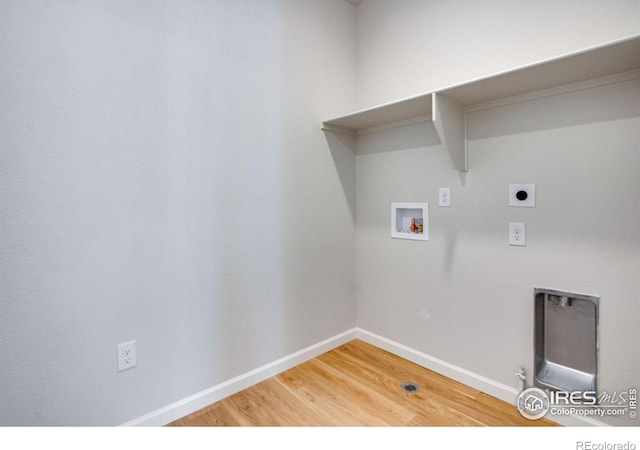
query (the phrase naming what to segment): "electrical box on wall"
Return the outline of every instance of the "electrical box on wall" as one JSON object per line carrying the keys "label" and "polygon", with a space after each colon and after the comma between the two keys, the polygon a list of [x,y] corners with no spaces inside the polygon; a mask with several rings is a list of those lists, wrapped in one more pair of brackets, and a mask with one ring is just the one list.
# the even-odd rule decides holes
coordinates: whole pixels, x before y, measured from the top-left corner
{"label": "electrical box on wall", "polygon": [[514,207],[535,207],[535,184],[509,184],[509,206]]}
{"label": "electrical box on wall", "polygon": [[428,240],[428,203],[397,203],[393,202],[391,206],[391,237],[394,238],[416,240]]}

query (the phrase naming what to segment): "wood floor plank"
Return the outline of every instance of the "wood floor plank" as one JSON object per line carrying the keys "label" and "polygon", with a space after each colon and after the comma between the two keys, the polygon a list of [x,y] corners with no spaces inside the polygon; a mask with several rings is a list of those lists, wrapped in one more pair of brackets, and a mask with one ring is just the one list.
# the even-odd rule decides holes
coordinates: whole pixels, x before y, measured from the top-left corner
{"label": "wood floor plank", "polygon": [[[291,392],[284,388],[278,380],[271,378],[226,399],[225,408],[233,412],[233,420],[237,425],[268,426],[285,426],[294,422],[301,426],[324,425],[328,424],[314,409],[305,408]],[[277,414],[272,413],[277,410]]]}
{"label": "wood floor plank", "polygon": [[546,419],[532,420],[526,419],[519,413],[515,407],[508,408],[504,408],[505,402],[481,392],[476,400],[479,406],[484,412],[485,416],[491,418],[487,424],[491,426],[532,426],[536,427],[547,426],[559,426],[556,424]]}
{"label": "wood floor plank", "polygon": [[462,401],[475,398],[480,391],[459,383],[452,383],[452,380],[418,365],[362,341],[353,341],[334,350],[337,354],[348,353],[370,372],[375,372],[385,377],[393,379],[398,384],[408,381],[414,382],[432,393],[438,393]]}
{"label": "wood floor plank", "polygon": [[334,424],[341,424],[345,426],[364,426],[368,425],[383,426],[384,422],[371,415],[366,405],[360,404],[350,404],[344,401],[344,393],[330,375],[315,367],[311,361],[283,373],[277,377],[295,392],[301,402],[313,408]]}
{"label": "wood floor plank", "polygon": [[448,408],[434,400],[426,400],[428,407],[422,408],[416,416],[407,426],[418,426],[422,427],[429,426],[444,426],[448,427],[455,426],[485,426],[484,422],[460,412],[454,408]]}
{"label": "wood floor plank", "polygon": [[[170,426],[555,426],[548,420],[530,421],[521,416],[513,406],[364,342],[355,340],[171,423]],[[421,389],[415,393],[407,393],[400,388],[400,384],[407,381],[415,382]]]}
{"label": "wood floor plank", "polygon": [[[387,394],[394,397],[400,397],[403,403],[410,406],[417,413],[417,417],[409,423],[413,425],[485,425],[486,420],[485,413],[477,410],[476,398],[480,392],[467,386],[461,385],[447,378],[407,361],[399,365],[397,356],[382,351],[371,346],[367,348],[376,357],[366,357],[369,353],[358,352],[364,347],[359,344],[352,346],[345,346],[323,355],[319,359],[335,358],[341,354],[340,366],[348,370],[350,366],[343,355],[348,354],[347,358],[352,357],[354,349],[359,354],[357,365],[366,366],[367,370],[360,369],[362,374],[370,377],[370,373],[377,373],[376,380],[384,380],[382,388],[386,390]],[[409,380],[414,382],[421,388],[417,393],[411,394],[403,392],[400,388],[401,382]]]}
{"label": "wood floor plank", "polygon": [[363,379],[358,377],[358,373],[349,373],[345,367],[325,363],[319,358],[309,362],[307,369],[313,370],[313,374],[325,374],[331,382],[332,389],[338,396],[340,403],[350,410],[354,410],[356,404],[358,408],[357,413],[360,418],[366,418],[365,425],[403,426],[414,418],[415,412],[405,407],[405,403],[400,399],[390,396],[387,390],[381,390],[374,384],[369,384]]}

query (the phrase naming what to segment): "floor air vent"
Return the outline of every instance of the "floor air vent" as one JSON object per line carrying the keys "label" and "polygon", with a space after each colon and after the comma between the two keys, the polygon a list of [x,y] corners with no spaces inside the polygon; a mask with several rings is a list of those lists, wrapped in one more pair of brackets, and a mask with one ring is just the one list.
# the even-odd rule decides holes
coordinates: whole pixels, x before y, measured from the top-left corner
{"label": "floor air vent", "polygon": [[419,388],[415,383],[411,382],[406,382],[401,384],[401,388],[406,392],[411,393],[415,393],[419,391]]}

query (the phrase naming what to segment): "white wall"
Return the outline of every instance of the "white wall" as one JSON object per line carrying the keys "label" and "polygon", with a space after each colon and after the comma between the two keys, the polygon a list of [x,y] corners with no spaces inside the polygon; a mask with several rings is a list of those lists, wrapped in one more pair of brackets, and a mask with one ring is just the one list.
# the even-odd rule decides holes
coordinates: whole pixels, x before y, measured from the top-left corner
{"label": "white wall", "polygon": [[363,0],[358,6],[358,104],[362,108],[464,82],[476,78],[638,33],[640,26],[640,6],[636,0],[448,0]]}
{"label": "white wall", "polygon": [[[0,3],[0,274],[0,425],[110,425],[123,423],[355,326],[359,326],[508,385],[517,366],[531,364],[531,288],[536,285],[575,290],[602,296],[602,385],[620,390],[635,383],[639,371],[637,350],[627,344],[637,341],[638,238],[631,224],[638,221],[637,154],[631,144],[638,141],[637,82],[471,114],[470,174],[462,181],[430,129],[418,125],[360,137],[355,159],[339,136],[321,134],[320,121],[354,109],[362,107],[414,94],[639,32],[640,12],[636,1],[473,2],[363,0],[356,9],[343,0],[157,1],[6,0]],[[436,199],[437,186],[452,186],[454,206],[447,210],[431,209],[431,239],[428,243],[389,239],[389,202]],[[504,206],[506,183],[536,181],[539,203],[535,210],[513,212]],[[137,339],[139,367],[118,375],[115,362],[116,343]],[[506,246],[506,225],[511,219],[528,222],[528,247],[519,249]],[[602,203],[619,194],[629,199],[627,205]],[[549,107],[560,109],[553,122],[542,120]],[[507,280],[503,273],[526,267]]]}
{"label": "white wall", "polygon": [[[355,107],[355,8],[341,0],[165,1],[93,0],[87,1],[6,0],[0,3],[0,322],[1,362],[0,367],[0,425],[118,425],[355,326],[354,289],[354,156],[346,151],[330,150],[318,125],[322,119]],[[133,339],[138,342],[138,368],[116,373],[116,344]]]}
{"label": "white wall", "polygon": [[[533,287],[547,287],[601,296],[600,389],[621,391],[637,385],[640,363],[637,293],[640,289],[640,240],[636,225],[640,219],[640,161],[637,144],[640,140],[640,81],[636,80],[590,90],[469,113],[469,171],[465,176],[454,170],[449,156],[428,124],[418,124],[360,136],[356,144],[356,224],[357,326],[508,386],[518,386],[514,374],[519,366],[526,367],[531,379],[533,358]],[[547,57],[640,32],[638,2],[570,2],[472,2],[414,1],[392,2],[365,0],[358,8],[358,90],[360,107],[419,93]],[[430,205],[430,241],[424,242],[390,239],[389,232],[389,204],[394,201],[428,201]],[[533,209],[507,208],[508,183],[537,183],[537,206]],[[508,246],[508,222],[526,222],[527,247]],[[437,193],[440,186],[452,187],[452,208],[437,207]],[[634,421],[610,418],[610,424],[638,424]]]}

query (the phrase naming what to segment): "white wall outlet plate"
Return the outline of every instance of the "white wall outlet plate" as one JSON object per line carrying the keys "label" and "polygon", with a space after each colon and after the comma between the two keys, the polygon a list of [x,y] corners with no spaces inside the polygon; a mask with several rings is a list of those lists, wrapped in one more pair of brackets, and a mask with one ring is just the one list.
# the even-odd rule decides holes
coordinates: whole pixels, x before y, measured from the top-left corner
{"label": "white wall outlet plate", "polygon": [[439,190],[438,200],[440,208],[441,207],[450,207],[451,205],[451,189],[448,187],[440,187]]}
{"label": "white wall outlet plate", "polygon": [[124,343],[117,345],[117,352],[118,372],[119,372],[135,367],[137,364],[136,340]]}
{"label": "white wall outlet plate", "polygon": [[535,184],[509,184],[509,206],[518,207],[535,207]]}
{"label": "white wall outlet plate", "polygon": [[509,223],[509,245],[516,246],[526,246],[526,240],[525,223]]}

